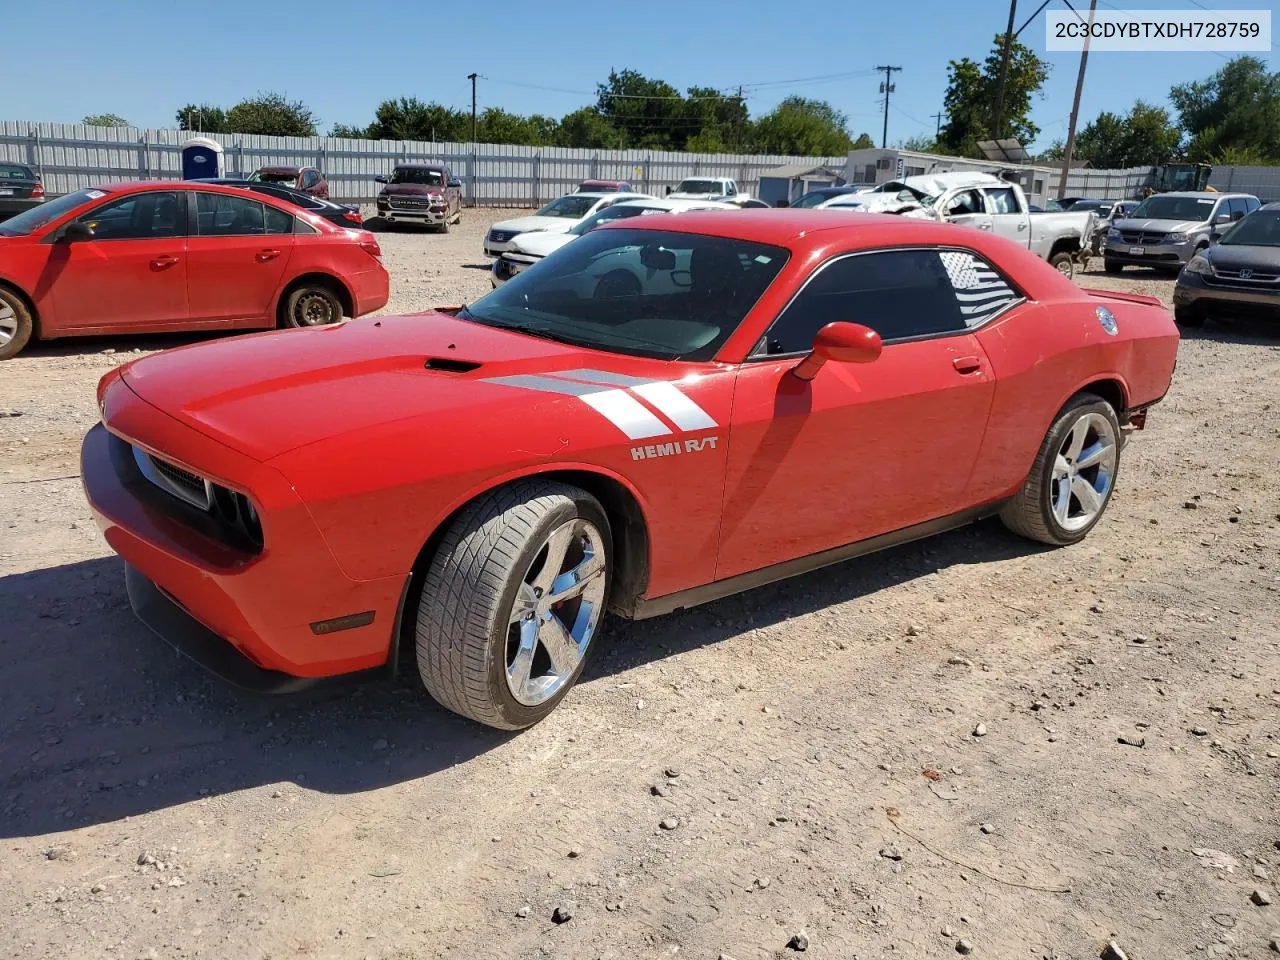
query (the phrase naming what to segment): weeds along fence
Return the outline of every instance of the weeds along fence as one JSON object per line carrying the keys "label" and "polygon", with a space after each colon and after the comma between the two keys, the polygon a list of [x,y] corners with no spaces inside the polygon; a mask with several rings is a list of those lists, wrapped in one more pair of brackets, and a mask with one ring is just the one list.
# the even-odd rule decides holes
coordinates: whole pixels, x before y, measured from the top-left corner
{"label": "weeds along fence", "polygon": [[[699,175],[734,178],[748,193],[758,193],[759,172],[798,161],[843,168],[846,158],[721,154],[697,154],[640,150],[603,150],[419,141],[377,141],[321,137],[293,138],[231,134],[211,135],[224,147],[224,175],[244,176],[265,165],[315,165],[326,174],[333,199],[354,203],[372,203],[380,186],[373,177],[390,173],[395,163],[409,161],[443,161],[463,182],[466,201],[471,206],[533,207],[573,190],[584,178],[628,180],[637,191],[660,194],[686,177]],[[80,125],[0,121],[0,161],[24,163],[36,169],[50,194],[61,194],[95,184],[146,179],[179,179],[181,175],[181,145],[195,135],[189,131],[91,127]]]}

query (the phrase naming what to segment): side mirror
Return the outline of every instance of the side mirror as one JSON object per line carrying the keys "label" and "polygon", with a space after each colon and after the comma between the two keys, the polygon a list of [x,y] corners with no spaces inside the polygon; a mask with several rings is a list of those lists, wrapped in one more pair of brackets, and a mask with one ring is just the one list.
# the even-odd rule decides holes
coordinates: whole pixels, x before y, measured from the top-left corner
{"label": "side mirror", "polygon": [[882,341],[880,335],[869,327],[849,322],[832,322],[817,331],[811,351],[791,372],[797,378],[806,381],[811,381],[826,362],[867,363],[875,361],[882,353]]}
{"label": "side mirror", "polygon": [[457,178],[453,178],[448,181],[448,186],[451,188],[462,188],[462,181]]}
{"label": "side mirror", "polygon": [[1216,224],[1226,223],[1230,222],[1231,218],[1228,214],[1220,214],[1214,218],[1213,222]]}
{"label": "side mirror", "polygon": [[673,191],[672,187],[669,184],[665,189],[665,194],[670,195]]}
{"label": "side mirror", "polygon": [[94,232],[88,224],[78,220],[73,220],[61,229],[57,238],[59,242],[71,243],[92,240],[94,236]]}
{"label": "side mirror", "polygon": [[375,182],[382,183],[388,183],[388,178],[384,175],[375,175]]}

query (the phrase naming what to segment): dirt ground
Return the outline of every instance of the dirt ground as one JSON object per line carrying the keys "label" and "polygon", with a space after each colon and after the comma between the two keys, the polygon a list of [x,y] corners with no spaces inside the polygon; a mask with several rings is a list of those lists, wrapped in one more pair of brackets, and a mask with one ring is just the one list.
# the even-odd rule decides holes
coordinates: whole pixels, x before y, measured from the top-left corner
{"label": "dirt ground", "polygon": [[[0,367],[0,958],[38,958],[760,958],[794,956],[788,941],[814,958],[1097,958],[1111,939],[1133,960],[1276,955],[1280,913],[1280,888],[1280,329],[1213,326],[1184,340],[1173,391],[1127,448],[1110,514],[1082,545],[1040,550],[991,522],[640,625],[610,621],[585,679],[546,723],[514,737],[479,727],[442,711],[409,679],[273,700],[237,692],[182,660],[132,618],[117,561],[94,528],[76,477],[78,441],[96,419],[93,388],[100,375],[133,355],[193,339],[98,340],[39,346]],[[479,240],[494,212],[471,211],[449,237],[409,231],[382,234],[397,311],[468,300],[489,287]],[[1170,296],[1171,280],[1130,270],[1118,279],[1087,273],[1083,283]]]}

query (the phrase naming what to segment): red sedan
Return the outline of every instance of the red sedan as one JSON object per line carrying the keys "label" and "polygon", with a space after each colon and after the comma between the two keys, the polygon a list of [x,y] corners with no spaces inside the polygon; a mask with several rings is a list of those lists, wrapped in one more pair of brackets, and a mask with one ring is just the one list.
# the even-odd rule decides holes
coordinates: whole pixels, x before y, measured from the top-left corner
{"label": "red sedan", "polygon": [[397,664],[410,647],[427,690],[446,707],[493,727],[519,729],[544,717],[577,681],[606,608],[633,619],[661,614],[997,514],[1016,533],[1055,546],[1078,542],[1100,521],[1115,486],[1125,429],[1139,428],[1170,385],[1179,338],[1169,313],[1155,298],[1084,291],[1026,250],[976,230],[893,217],[776,210],[759,216],[716,212],[634,218],[591,232],[467,307],[350,323],[336,329],[221,341],[143,358],[106,376],[98,389],[103,420],[83,443],[83,484],[108,542],[126,561],[129,590],[140,618],[192,657],[246,685],[279,691],[307,679]]}
{"label": "red sedan", "polygon": [[165,182],[117,184],[78,191],[45,203],[0,224],[0,361],[14,356],[31,340],[86,335],[327,325],[380,308],[388,299],[388,278],[375,237],[366,231],[342,228],[284,201],[209,184]]}

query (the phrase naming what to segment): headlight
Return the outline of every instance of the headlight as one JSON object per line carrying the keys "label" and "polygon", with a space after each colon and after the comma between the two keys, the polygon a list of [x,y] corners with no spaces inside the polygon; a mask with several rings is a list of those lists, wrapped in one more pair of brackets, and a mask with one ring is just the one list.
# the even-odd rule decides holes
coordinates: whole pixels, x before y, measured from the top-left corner
{"label": "headlight", "polygon": [[1166,241],[1172,243],[1178,243],[1185,242],[1188,238],[1186,233],[1180,232],[1174,232],[1166,234]]}
{"label": "headlight", "polygon": [[1186,272],[1211,276],[1215,273],[1212,263],[1204,255],[1197,254],[1191,258],[1184,268]]}
{"label": "headlight", "polygon": [[1113,227],[1107,230],[1106,237],[1113,240],[1120,239],[1121,233],[1119,229]]}

